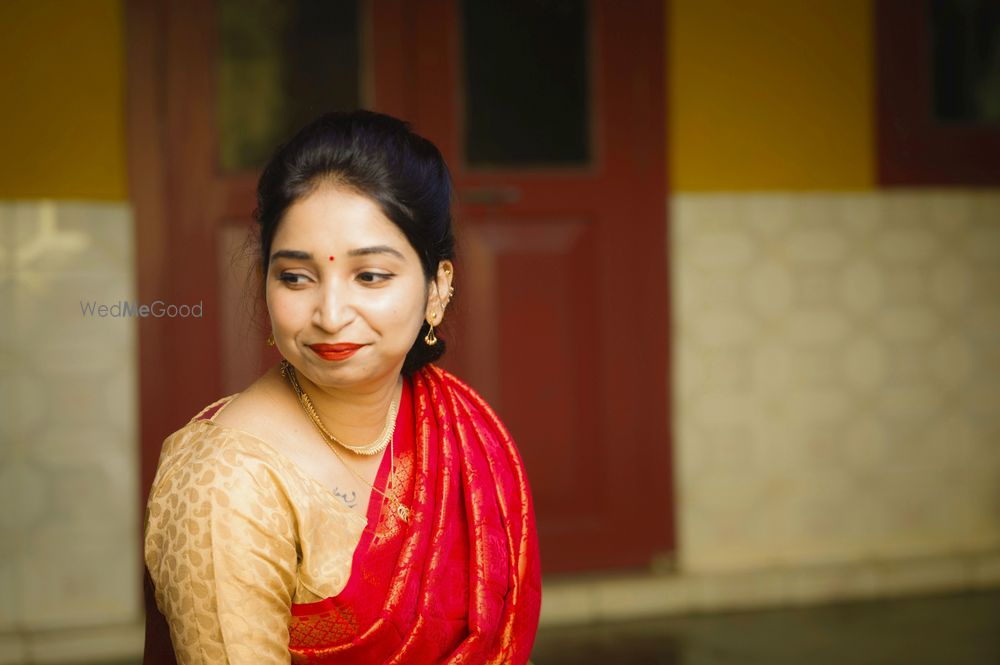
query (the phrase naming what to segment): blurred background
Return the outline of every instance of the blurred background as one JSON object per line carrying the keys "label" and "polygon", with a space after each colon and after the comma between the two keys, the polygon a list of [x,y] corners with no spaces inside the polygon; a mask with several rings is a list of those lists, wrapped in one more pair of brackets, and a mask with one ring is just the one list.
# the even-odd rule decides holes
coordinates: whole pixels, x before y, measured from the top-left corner
{"label": "blurred background", "polygon": [[[8,0],[0,4],[0,147],[0,439],[0,663],[138,663],[143,641],[141,535],[145,500],[163,439],[210,402],[242,389],[278,358],[265,345],[266,319],[255,293],[251,237],[256,173],[275,146],[305,121],[329,109],[372,108],[402,117],[441,148],[455,177],[459,259],[444,363],[493,404],[522,448],[536,500],[546,586],[535,663],[998,663],[1000,614],[1000,4],[994,0],[356,0]],[[162,316],[130,317],[121,304],[152,305]]]}

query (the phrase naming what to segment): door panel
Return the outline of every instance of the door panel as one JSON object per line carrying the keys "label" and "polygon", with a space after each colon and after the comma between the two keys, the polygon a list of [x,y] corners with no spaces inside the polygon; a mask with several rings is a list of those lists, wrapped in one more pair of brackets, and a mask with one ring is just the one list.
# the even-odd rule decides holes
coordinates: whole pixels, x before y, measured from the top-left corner
{"label": "door panel", "polygon": [[[572,518],[579,509],[594,510],[600,495],[580,487],[594,477],[593,462],[598,410],[592,375],[580,360],[589,348],[600,348],[601,341],[586,333],[591,326],[588,301],[598,286],[592,269],[597,253],[595,226],[590,220],[540,220],[526,225],[523,219],[495,219],[469,228],[464,239],[476,245],[474,269],[471,260],[462,267],[489,273],[482,281],[490,287],[474,293],[473,302],[495,302],[489,317],[470,316],[462,334],[470,339],[489,341],[463,367],[466,378],[482,392],[493,395],[492,406],[505,416],[507,426],[515,435],[532,475],[545,480],[533,488],[537,503],[551,514]],[[567,497],[584,496],[583,503],[567,503]],[[546,414],[545,418],[534,417],[539,410]]]}

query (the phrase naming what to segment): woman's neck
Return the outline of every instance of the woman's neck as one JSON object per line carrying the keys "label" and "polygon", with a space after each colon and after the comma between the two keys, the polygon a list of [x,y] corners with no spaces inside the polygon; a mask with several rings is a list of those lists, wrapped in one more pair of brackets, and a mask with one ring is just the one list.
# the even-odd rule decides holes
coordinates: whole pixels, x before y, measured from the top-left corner
{"label": "woman's neck", "polygon": [[[353,446],[370,444],[384,429],[391,404],[400,387],[400,373],[396,372],[374,380],[362,387],[345,389],[315,384],[301,372],[295,371],[301,388],[309,397],[324,426],[338,439],[344,443]],[[297,409],[301,410],[294,392],[288,382],[278,371],[276,375],[281,382]]]}

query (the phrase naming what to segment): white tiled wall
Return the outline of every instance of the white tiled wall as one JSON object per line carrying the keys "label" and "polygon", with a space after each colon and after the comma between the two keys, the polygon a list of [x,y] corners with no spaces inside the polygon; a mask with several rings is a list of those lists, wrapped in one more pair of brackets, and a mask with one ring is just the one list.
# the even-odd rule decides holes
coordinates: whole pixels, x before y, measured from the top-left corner
{"label": "white tiled wall", "polygon": [[672,202],[672,269],[674,281],[675,425],[680,567],[694,573],[1000,551],[1000,191],[949,191],[843,194],[684,194]]}
{"label": "white tiled wall", "polygon": [[84,317],[81,300],[110,304],[135,298],[132,218],[126,205],[37,201],[0,203],[0,589],[0,634],[67,629],[86,626],[136,624],[141,616],[138,486],[136,322],[127,318]]}
{"label": "white tiled wall", "polygon": [[[948,555],[987,556],[1000,551],[1000,192],[955,191],[842,195],[678,195],[672,203],[672,262],[675,301],[675,436],[681,576],[666,582],[678,608],[714,606],[704,594],[737,590],[730,573],[766,590],[753,597],[762,602],[786,593],[818,600],[853,594],[850,587],[896,570],[930,579],[929,564],[883,565],[898,559],[929,556],[936,567],[948,566]],[[134,298],[132,219],[124,204],[0,203],[0,662],[18,662],[23,653],[44,661],[45,631],[66,629],[59,653],[81,653],[71,633],[75,627],[106,625],[99,652],[134,654],[141,645],[135,321],[83,317],[80,300],[110,303]],[[843,589],[795,591],[815,581],[807,566],[855,565]],[[900,588],[927,588],[927,581],[902,579]]]}

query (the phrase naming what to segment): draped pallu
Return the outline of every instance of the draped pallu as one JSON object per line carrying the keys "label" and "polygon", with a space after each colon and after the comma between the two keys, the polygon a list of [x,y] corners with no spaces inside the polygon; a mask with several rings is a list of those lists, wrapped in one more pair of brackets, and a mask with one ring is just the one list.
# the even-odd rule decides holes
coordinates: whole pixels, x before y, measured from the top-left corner
{"label": "draped pallu", "polygon": [[[524,468],[511,436],[486,402],[457,377],[430,364],[413,375],[414,436],[401,444],[412,446],[413,469],[401,468],[388,480],[382,468],[377,484],[390,486],[413,511],[408,524],[398,519],[391,501],[372,501],[368,524],[378,524],[374,530],[366,530],[356,552],[350,580],[340,595],[316,603],[292,605],[290,648],[293,663],[526,663],[534,640],[540,608],[540,567],[532,503]],[[406,449],[396,451],[397,458],[408,458]]]}

